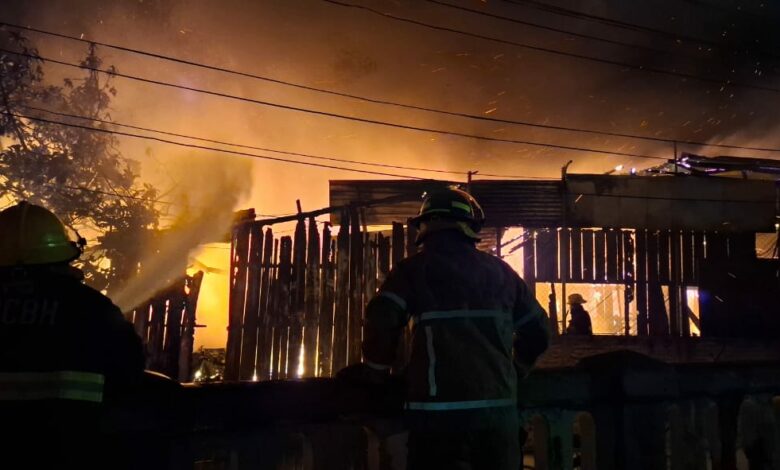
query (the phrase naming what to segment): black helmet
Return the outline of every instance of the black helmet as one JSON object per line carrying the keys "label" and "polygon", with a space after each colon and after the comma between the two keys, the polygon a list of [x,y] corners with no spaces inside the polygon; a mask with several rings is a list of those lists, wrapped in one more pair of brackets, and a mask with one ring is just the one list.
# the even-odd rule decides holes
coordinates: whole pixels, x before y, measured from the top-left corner
{"label": "black helmet", "polygon": [[481,229],[485,221],[484,211],[476,200],[468,193],[459,189],[448,188],[434,191],[425,195],[421,208],[417,217],[411,219],[411,223],[419,229],[421,222],[437,218],[445,219],[463,223],[467,226],[466,235],[472,238],[479,239],[476,235]]}

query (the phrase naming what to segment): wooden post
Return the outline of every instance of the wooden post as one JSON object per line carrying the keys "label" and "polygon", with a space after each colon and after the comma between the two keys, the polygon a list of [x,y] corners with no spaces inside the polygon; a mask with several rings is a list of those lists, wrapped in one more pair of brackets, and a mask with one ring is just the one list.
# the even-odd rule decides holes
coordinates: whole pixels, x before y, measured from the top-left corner
{"label": "wooden post", "polygon": [[630,303],[634,300],[636,291],[635,282],[635,277],[634,256],[635,250],[633,238],[630,232],[623,232],[623,256],[624,262],[623,269],[623,279],[625,284],[624,295],[624,332],[627,337],[630,333]]}
{"label": "wooden post", "polygon": [[249,224],[241,224],[234,228],[231,246],[231,264],[230,268],[231,284],[229,304],[229,318],[224,380],[229,381],[238,380],[241,349],[241,334],[246,292],[247,262],[249,243]]}
{"label": "wooden post", "polygon": [[620,271],[618,264],[618,259],[619,240],[620,232],[612,229],[610,229],[605,232],[606,240],[606,281],[609,283],[615,283],[619,282],[618,272]]}
{"label": "wooden post", "polygon": [[148,345],[150,369],[159,371],[164,367],[162,355],[163,349],[164,326],[166,314],[166,298],[157,297],[152,304],[152,310]]}
{"label": "wooden post", "polygon": [[261,285],[260,294],[260,323],[259,340],[257,358],[257,374],[259,380],[264,380],[270,377],[271,357],[273,349],[273,325],[271,315],[270,306],[272,302],[273,260],[274,242],[272,229],[268,228],[265,233],[262,263],[262,272],[260,281]]}
{"label": "wooden post", "polygon": [[162,350],[163,354],[161,372],[172,378],[177,378],[179,374],[178,368],[179,364],[179,355],[181,348],[182,326],[182,321],[186,304],[185,289],[187,278],[188,277],[184,276],[170,287],[165,294],[168,301],[168,309],[164,324],[165,336]]}
{"label": "wooden post", "polygon": [[330,226],[327,222],[323,230],[322,240],[320,296],[319,325],[319,358],[320,376],[330,377],[333,373],[332,365],[333,343],[334,288],[335,276],[334,264],[332,258],[335,251],[333,246]]}
{"label": "wooden post", "polygon": [[347,365],[348,323],[349,313],[349,232],[350,228],[348,211],[342,211],[339,230],[337,237],[336,266],[336,291],[334,319],[333,364],[334,373]]}
{"label": "wooden post", "polygon": [[570,235],[571,257],[571,276],[570,280],[573,282],[582,282],[582,233],[580,229],[571,229]]}
{"label": "wooden post", "polygon": [[390,238],[385,237],[380,233],[378,236],[378,266],[379,286],[383,283],[390,271]]}
{"label": "wooden post", "polygon": [[587,283],[593,282],[596,278],[594,256],[594,232],[591,230],[582,230],[582,271],[583,275],[582,280]]}
{"label": "wooden post", "polygon": [[247,270],[247,294],[242,333],[242,343],[239,376],[239,380],[252,380],[256,373],[256,356],[258,337],[260,294],[260,275],[263,240],[262,227],[253,224],[250,230],[250,245]]}
{"label": "wooden post", "polygon": [[637,332],[638,336],[648,336],[648,295],[647,272],[647,231],[643,230],[636,230],[636,257],[635,261],[636,267],[636,290],[637,312]]}
{"label": "wooden post", "polygon": [[288,372],[288,377],[296,377],[300,369],[303,336],[305,288],[306,275],[306,231],[304,219],[299,219],[296,225],[293,247],[293,267],[290,290],[290,307],[289,318],[290,334],[288,360],[289,365]]}
{"label": "wooden post", "polygon": [[198,300],[203,277],[204,275],[203,271],[199,271],[187,280],[189,291],[187,296],[181,336],[178,372],[178,382],[190,382],[192,379],[192,356],[194,348],[194,337],[196,325],[197,300]]}
{"label": "wooden post", "polygon": [[292,239],[289,237],[282,237],[280,243],[280,252],[278,281],[279,285],[277,309],[279,317],[279,374],[278,378],[285,379],[297,372],[291,367],[295,359],[290,357],[295,349],[290,345],[291,335],[291,317],[292,313],[291,309],[292,299],[291,293],[292,275],[292,250],[293,252]]}
{"label": "wooden post", "polygon": [[670,331],[672,336],[689,336],[690,332],[689,330],[688,317],[686,309],[682,308],[684,304],[680,297],[685,295],[681,290],[682,284],[681,280],[682,276],[681,255],[682,248],[680,231],[675,230],[670,232],[670,258],[671,266],[669,291],[670,301]]}
{"label": "wooden post", "polygon": [[605,282],[606,276],[606,230],[599,230],[594,232],[594,250],[595,272],[595,282],[601,284]]}
{"label": "wooden post", "polygon": [[304,377],[315,377],[317,368],[317,350],[318,320],[319,312],[318,299],[320,291],[319,283],[320,269],[320,240],[316,220],[312,216],[309,220],[308,235],[308,254],[306,266],[305,309],[306,316],[304,326]]}
{"label": "wooden post", "polygon": [[359,216],[357,210],[352,209],[350,213],[351,230],[350,237],[350,252],[349,313],[348,355],[347,360],[349,364],[360,362],[362,356],[361,351],[363,312],[363,277],[364,273],[363,256],[363,236],[361,230]]}

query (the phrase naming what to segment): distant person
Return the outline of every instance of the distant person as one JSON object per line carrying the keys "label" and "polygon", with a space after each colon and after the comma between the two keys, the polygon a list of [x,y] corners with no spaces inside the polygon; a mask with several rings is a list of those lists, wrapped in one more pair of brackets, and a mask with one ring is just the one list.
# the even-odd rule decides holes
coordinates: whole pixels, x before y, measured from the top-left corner
{"label": "distant person", "polygon": [[518,381],[527,374],[537,358],[549,346],[547,315],[523,280],[502,260],[477,249],[478,234],[484,222],[484,214],[476,200],[467,193],[456,189],[432,192],[424,199],[419,215],[411,222],[420,229],[416,243],[422,245],[422,251],[398,263],[367,307],[363,343],[364,363],[350,366],[340,372],[340,377],[363,376],[367,382],[380,383],[394,363],[399,340],[409,321],[413,323],[412,351],[406,371],[407,385],[406,406],[410,429],[407,469],[470,469],[515,470],[520,468],[520,431],[518,426],[517,393]]}
{"label": "distant person", "polygon": [[3,454],[3,460],[9,454],[24,457],[28,468],[37,468],[42,461],[57,462],[57,468],[71,467],[92,468],[89,463],[102,447],[86,436],[97,436],[100,411],[105,398],[111,391],[139,383],[143,374],[145,362],[141,340],[116,306],[106,297],[83,283],[83,273],[69,264],[82,254],[84,239],[72,240],[60,220],[45,208],[24,201],[0,212],[0,419],[12,438]]}
{"label": "distant person", "polygon": [[591,319],[589,313],[585,310],[583,306],[587,301],[579,294],[575,293],[568,296],[567,302],[570,306],[570,320],[567,328],[566,333],[570,335],[578,335],[593,336]]}

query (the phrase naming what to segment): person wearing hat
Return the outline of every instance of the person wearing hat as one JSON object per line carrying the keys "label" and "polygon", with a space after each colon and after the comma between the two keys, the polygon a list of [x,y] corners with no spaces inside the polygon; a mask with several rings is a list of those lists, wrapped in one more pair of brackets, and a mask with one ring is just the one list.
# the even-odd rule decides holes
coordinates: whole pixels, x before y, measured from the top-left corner
{"label": "person wearing hat", "polygon": [[135,385],[142,380],[145,362],[141,340],[116,306],[105,296],[84,284],[81,271],[70,265],[83,253],[84,239],[72,240],[63,224],[52,212],[38,205],[21,202],[0,212],[0,419],[7,429],[3,459],[23,458],[23,467],[9,464],[9,468],[115,468],[116,464],[96,463],[106,446],[98,443],[100,415],[106,397],[112,391]]}
{"label": "person wearing hat", "polygon": [[567,302],[570,306],[570,320],[566,332],[571,335],[581,335],[592,336],[592,325],[589,313],[584,309],[583,305],[587,302],[581,294],[575,293],[568,296],[568,300]]}
{"label": "person wearing hat", "polygon": [[395,265],[375,297],[367,305],[363,341],[363,363],[349,366],[338,374],[343,378],[363,376],[366,381],[377,384],[386,376],[395,362],[399,341],[409,321],[413,324],[411,352],[405,372],[407,386],[405,407],[409,430],[407,469],[488,468],[498,470],[520,468],[519,424],[516,396],[518,383],[549,345],[549,334],[546,313],[521,278],[501,259],[477,249],[478,234],[484,222],[483,210],[472,196],[458,189],[434,191],[425,197],[418,216],[410,222],[420,228],[416,242],[423,250]]}

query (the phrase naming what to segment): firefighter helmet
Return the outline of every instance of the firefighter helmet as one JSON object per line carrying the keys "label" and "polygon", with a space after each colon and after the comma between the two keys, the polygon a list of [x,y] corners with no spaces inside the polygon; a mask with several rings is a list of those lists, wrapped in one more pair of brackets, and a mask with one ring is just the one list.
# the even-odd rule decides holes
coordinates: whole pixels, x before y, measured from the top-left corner
{"label": "firefighter helmet", "polygon": [[40,206],[23,201],[0,212],[0,267],[8,267],[22,265],[37,265],[69,262],[79,257],[83,250],[84,240],[79,237],[78,241],[73,241],[69,236],[63,223],[50,211]]}
{"label": "firefighter helmet", "polygon": [[425,196],[417,217],[412,219],[411,223],[420,229],[420,223],[435,219],[441,219],[453,221],[468,237],[479,240],[478,234],[485,221],[484,211],[476,200],[468,193],[459,189],[449,188],[433,191]]}

